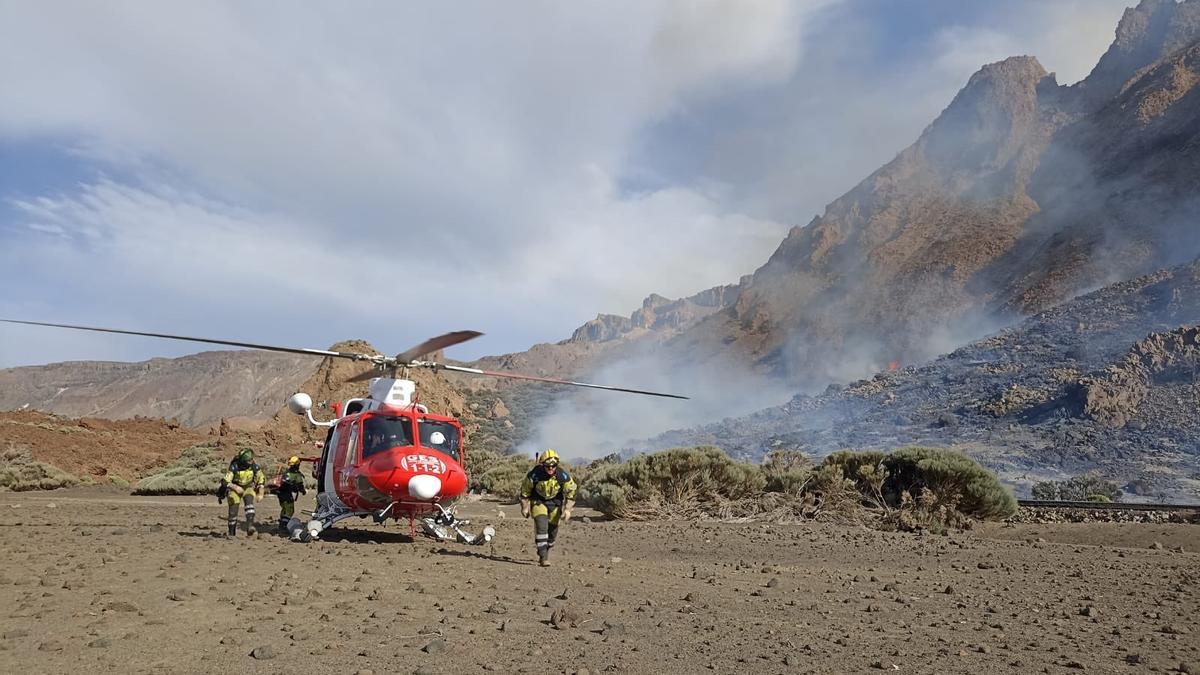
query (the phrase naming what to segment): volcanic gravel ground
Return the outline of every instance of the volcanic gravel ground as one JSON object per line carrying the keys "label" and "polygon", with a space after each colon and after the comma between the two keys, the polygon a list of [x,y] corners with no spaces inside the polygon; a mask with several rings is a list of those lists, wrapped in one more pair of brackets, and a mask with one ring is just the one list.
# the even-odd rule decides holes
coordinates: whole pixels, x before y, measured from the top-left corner
{"label": "volcanic gravel ground", "polygon": [[[304,545],[269,535],[222,540],[224,509],[208,498],[134,498],[93,488],[49,493],[0,494],[0,672],[28,672],[459,673],[470,672],[876,672],[1200,672],[1200,526],[1111,524],[995,525],[948,536],[885,533],[828,524],[777,525],[680,522],[574,522],[564,527],[553,568],[533,565],[530,528],[513,507],[477,501],[462,508],[478,525],[491,521],[499,531],[494,545],[471,547],[408,540],[406,526],[361,524],[326,533],[330,540]],[[270,498],[263,516],[277,514]]]}

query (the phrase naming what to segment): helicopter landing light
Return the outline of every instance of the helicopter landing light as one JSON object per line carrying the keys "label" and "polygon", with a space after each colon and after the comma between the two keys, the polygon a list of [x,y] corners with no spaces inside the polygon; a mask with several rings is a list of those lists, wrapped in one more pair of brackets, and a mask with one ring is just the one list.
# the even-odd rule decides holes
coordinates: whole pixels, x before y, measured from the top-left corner
{"label": "helicopter landing light", "polygon": [[427,500],[432,499],[438,495],[441,489],[442,484],[440,479],[435,476],[427,474],[419,474],[411,477],[408,483],[408,491],[411,496],[423,500]]}

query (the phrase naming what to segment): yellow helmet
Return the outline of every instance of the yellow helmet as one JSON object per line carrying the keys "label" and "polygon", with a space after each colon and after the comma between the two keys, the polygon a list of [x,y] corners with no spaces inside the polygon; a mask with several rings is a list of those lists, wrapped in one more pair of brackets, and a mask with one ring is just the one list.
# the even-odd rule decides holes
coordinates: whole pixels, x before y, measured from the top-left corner
{"label": "yellow helmet", "polygon": [[301,460],[298,456],[290,456],[287,461],[287,465],[290,467],[299,465]]}
{"label": "yellow helmet", "polygon": [[539,456],[537,460],[539,464],[544,464],[550,461],[557,463],[560,459],[558,454],[552,449],[547,449]]}

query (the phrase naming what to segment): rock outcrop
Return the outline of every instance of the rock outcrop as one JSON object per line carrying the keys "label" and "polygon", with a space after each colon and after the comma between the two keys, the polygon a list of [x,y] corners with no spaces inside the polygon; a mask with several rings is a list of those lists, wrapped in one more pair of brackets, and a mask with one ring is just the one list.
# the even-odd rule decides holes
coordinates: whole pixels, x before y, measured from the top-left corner
{"label": "rock outcrop", "polygon": [[1117,428],[1124,427],[1136,414],[1155,383],[1177,380],[1193,382],[1200,373],[1200,326],[1190,326],[1151,335],[1135,344],[1126,357],[1118,363],[1107,367],[1100,373],[1084,378],[1080,384],[1080,401],[1084,415],[1103,424]]}

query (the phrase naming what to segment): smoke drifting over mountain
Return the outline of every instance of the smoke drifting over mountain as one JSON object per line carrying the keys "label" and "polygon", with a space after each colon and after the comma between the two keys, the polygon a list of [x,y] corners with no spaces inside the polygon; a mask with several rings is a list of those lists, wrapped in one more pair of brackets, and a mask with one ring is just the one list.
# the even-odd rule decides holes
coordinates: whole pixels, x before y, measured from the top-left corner
{"label": "smoke drifting over mountain", "polygon": [[789,399],[795,391],[785,383],[747,373],[741,364],[731,359],[715,360],[672,369],[651,353],[643,353],[604,365],[589,375],[595,381],[689,396],[690,400],[683,400],[589,391],[567,393],[559,399],[549,413],[536,420],[534,435],[518,450],[531,451],[551,446],[568,457],[593,459],[619,451],[635,440],[656,434],[667,429],[702,425],[779,404]]}
{"label": "smoke drifting over mountain", "polygon": [[[659,340],[654,351],[657,368],[679,382],[703,382],[705,378],[686,374],[712,363],[741,359],[751,370],[804,392],[885,370],[893,363],[919,363],[1090,289],[1190,259],[1200,254],[1197,190],[1200,181],[1200,0],[1145,0],[1122,17],[1114,42],[1091,74],[1076,85],[1062,87],[1033,56],[1014,57],[982,67],[913,145],[831,204],[805,227],[795,227],[765,265],[724,293],[718,310],[692,320]],[[601,362],[618,363],[622,351],[614,347]]]}

